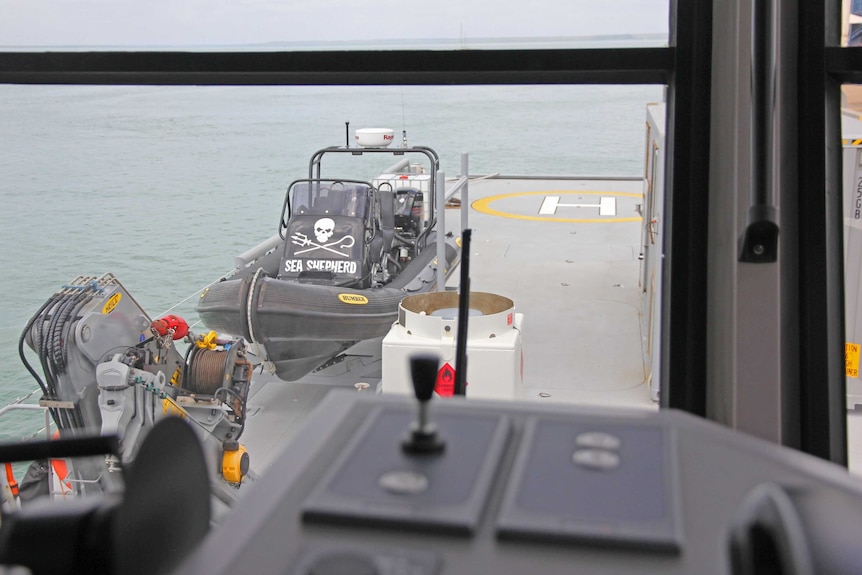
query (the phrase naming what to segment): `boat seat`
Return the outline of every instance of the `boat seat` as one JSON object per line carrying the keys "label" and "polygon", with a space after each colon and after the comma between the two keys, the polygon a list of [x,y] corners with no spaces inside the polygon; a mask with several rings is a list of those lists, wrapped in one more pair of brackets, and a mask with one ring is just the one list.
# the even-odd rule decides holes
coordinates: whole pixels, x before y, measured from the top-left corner
{"label": "boat seat", "polygon": [[381,215],[381,228],[372,240],[370,247],[370,255],[375,263],[382,261],[382,255],[390,252],[395,231],[395,221],[394,210],[395,194],[390,190],[380,190],[378,196],[380,201]]}
{"label": "boat seat", "polygon": [[394,213],[395,205],[395,194],[392,190],[380,192],[381,196],[380,207],[381,205],[381,229],[383,236],[385,253],[388,253],[391,248],[395,230],[395,218]]}

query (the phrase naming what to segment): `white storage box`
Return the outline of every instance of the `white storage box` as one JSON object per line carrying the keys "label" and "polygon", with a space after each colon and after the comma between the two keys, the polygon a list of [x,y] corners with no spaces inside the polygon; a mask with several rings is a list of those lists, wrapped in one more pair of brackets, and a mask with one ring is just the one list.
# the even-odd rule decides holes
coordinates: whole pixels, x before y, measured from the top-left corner
{"label": "white storage box", "polygon": [[[458,294],[453,292],[434,292],[405,297],[399,307],[399,319],[382,341],[382,392],[413,394],[409,363],[410,356],[419,353],[430,353],[440,356],[440,368],[436,390],[437,394],[443,396],[450,395],[454,376],[458,321]],[[470,315],[468,323],[466,394],[468,398],[509,399],[520,397],[523,380],[523,359],[521,334],[523,315],[515,313],[514,304],[509,298],[484,292],[470,292]]]}

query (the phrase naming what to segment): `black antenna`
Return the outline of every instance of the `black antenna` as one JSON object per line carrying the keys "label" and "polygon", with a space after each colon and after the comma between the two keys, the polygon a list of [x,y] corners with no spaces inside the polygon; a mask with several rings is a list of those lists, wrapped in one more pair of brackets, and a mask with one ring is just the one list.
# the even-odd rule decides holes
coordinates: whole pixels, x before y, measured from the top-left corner
{"label": "black antenna", "polygon": [[467,355],[466,355],[468,324],[470,290],[469,261],[471,234],[471,229],[464,229],[462,235],[459,306],[458,321],[458,330],[456,346],[456,354],[454,395],[466,396]]}
{"label": "black antenna", "polygon": [[349,121],[345,121],[345,129],[346,147],[348,148],[350,147],[349,128]]}

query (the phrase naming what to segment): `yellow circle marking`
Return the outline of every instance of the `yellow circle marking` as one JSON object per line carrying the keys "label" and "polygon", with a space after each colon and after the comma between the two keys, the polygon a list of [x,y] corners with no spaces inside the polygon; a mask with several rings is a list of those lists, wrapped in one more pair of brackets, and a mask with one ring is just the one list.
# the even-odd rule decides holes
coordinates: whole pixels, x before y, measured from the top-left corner
{"label": "yellow circle marking", "polygon": [[571,223],[605,223],[638,222],[643,220],[640,216],[632,217],[579,218],[568,218],[535,216],[499,211],[490,207],[491,202],[516,197],[538,195],[574,195],[578,194],[585,195],[621,196],[625,197],[642,198],[643,194],[636,193],[604,191],[550,190],[546,191],[523,192],[495,195],[474,201],[470,206],[477,211],[491,215],[514,219]]}

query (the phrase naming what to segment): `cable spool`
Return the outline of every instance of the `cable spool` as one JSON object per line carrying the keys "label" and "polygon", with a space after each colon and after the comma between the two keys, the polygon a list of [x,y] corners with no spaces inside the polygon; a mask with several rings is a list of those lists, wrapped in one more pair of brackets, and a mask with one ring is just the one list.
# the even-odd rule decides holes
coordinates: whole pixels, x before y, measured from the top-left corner
{"label": "cable spool", "polygon": [[241,339],[222,349],[212,349],[193,346],[187,359],[185,375],[183,379],[183,389],[192,394],[215,397],[223,402],[233,413],[233,422],[242,425],[235,438],[240,436],[244,427],[246,403],[253,367],[245,356],[245,348]]}
{"label": "cable spool", "polygon": [[232,373],[237,357],[236,347],[232,346],[229,350],[215,350],[195,348],[189,358],[188,371],[188,377],[184,384],[184,388],[193,393],[210,395],[214,395],[219,388],[230,387]]}

